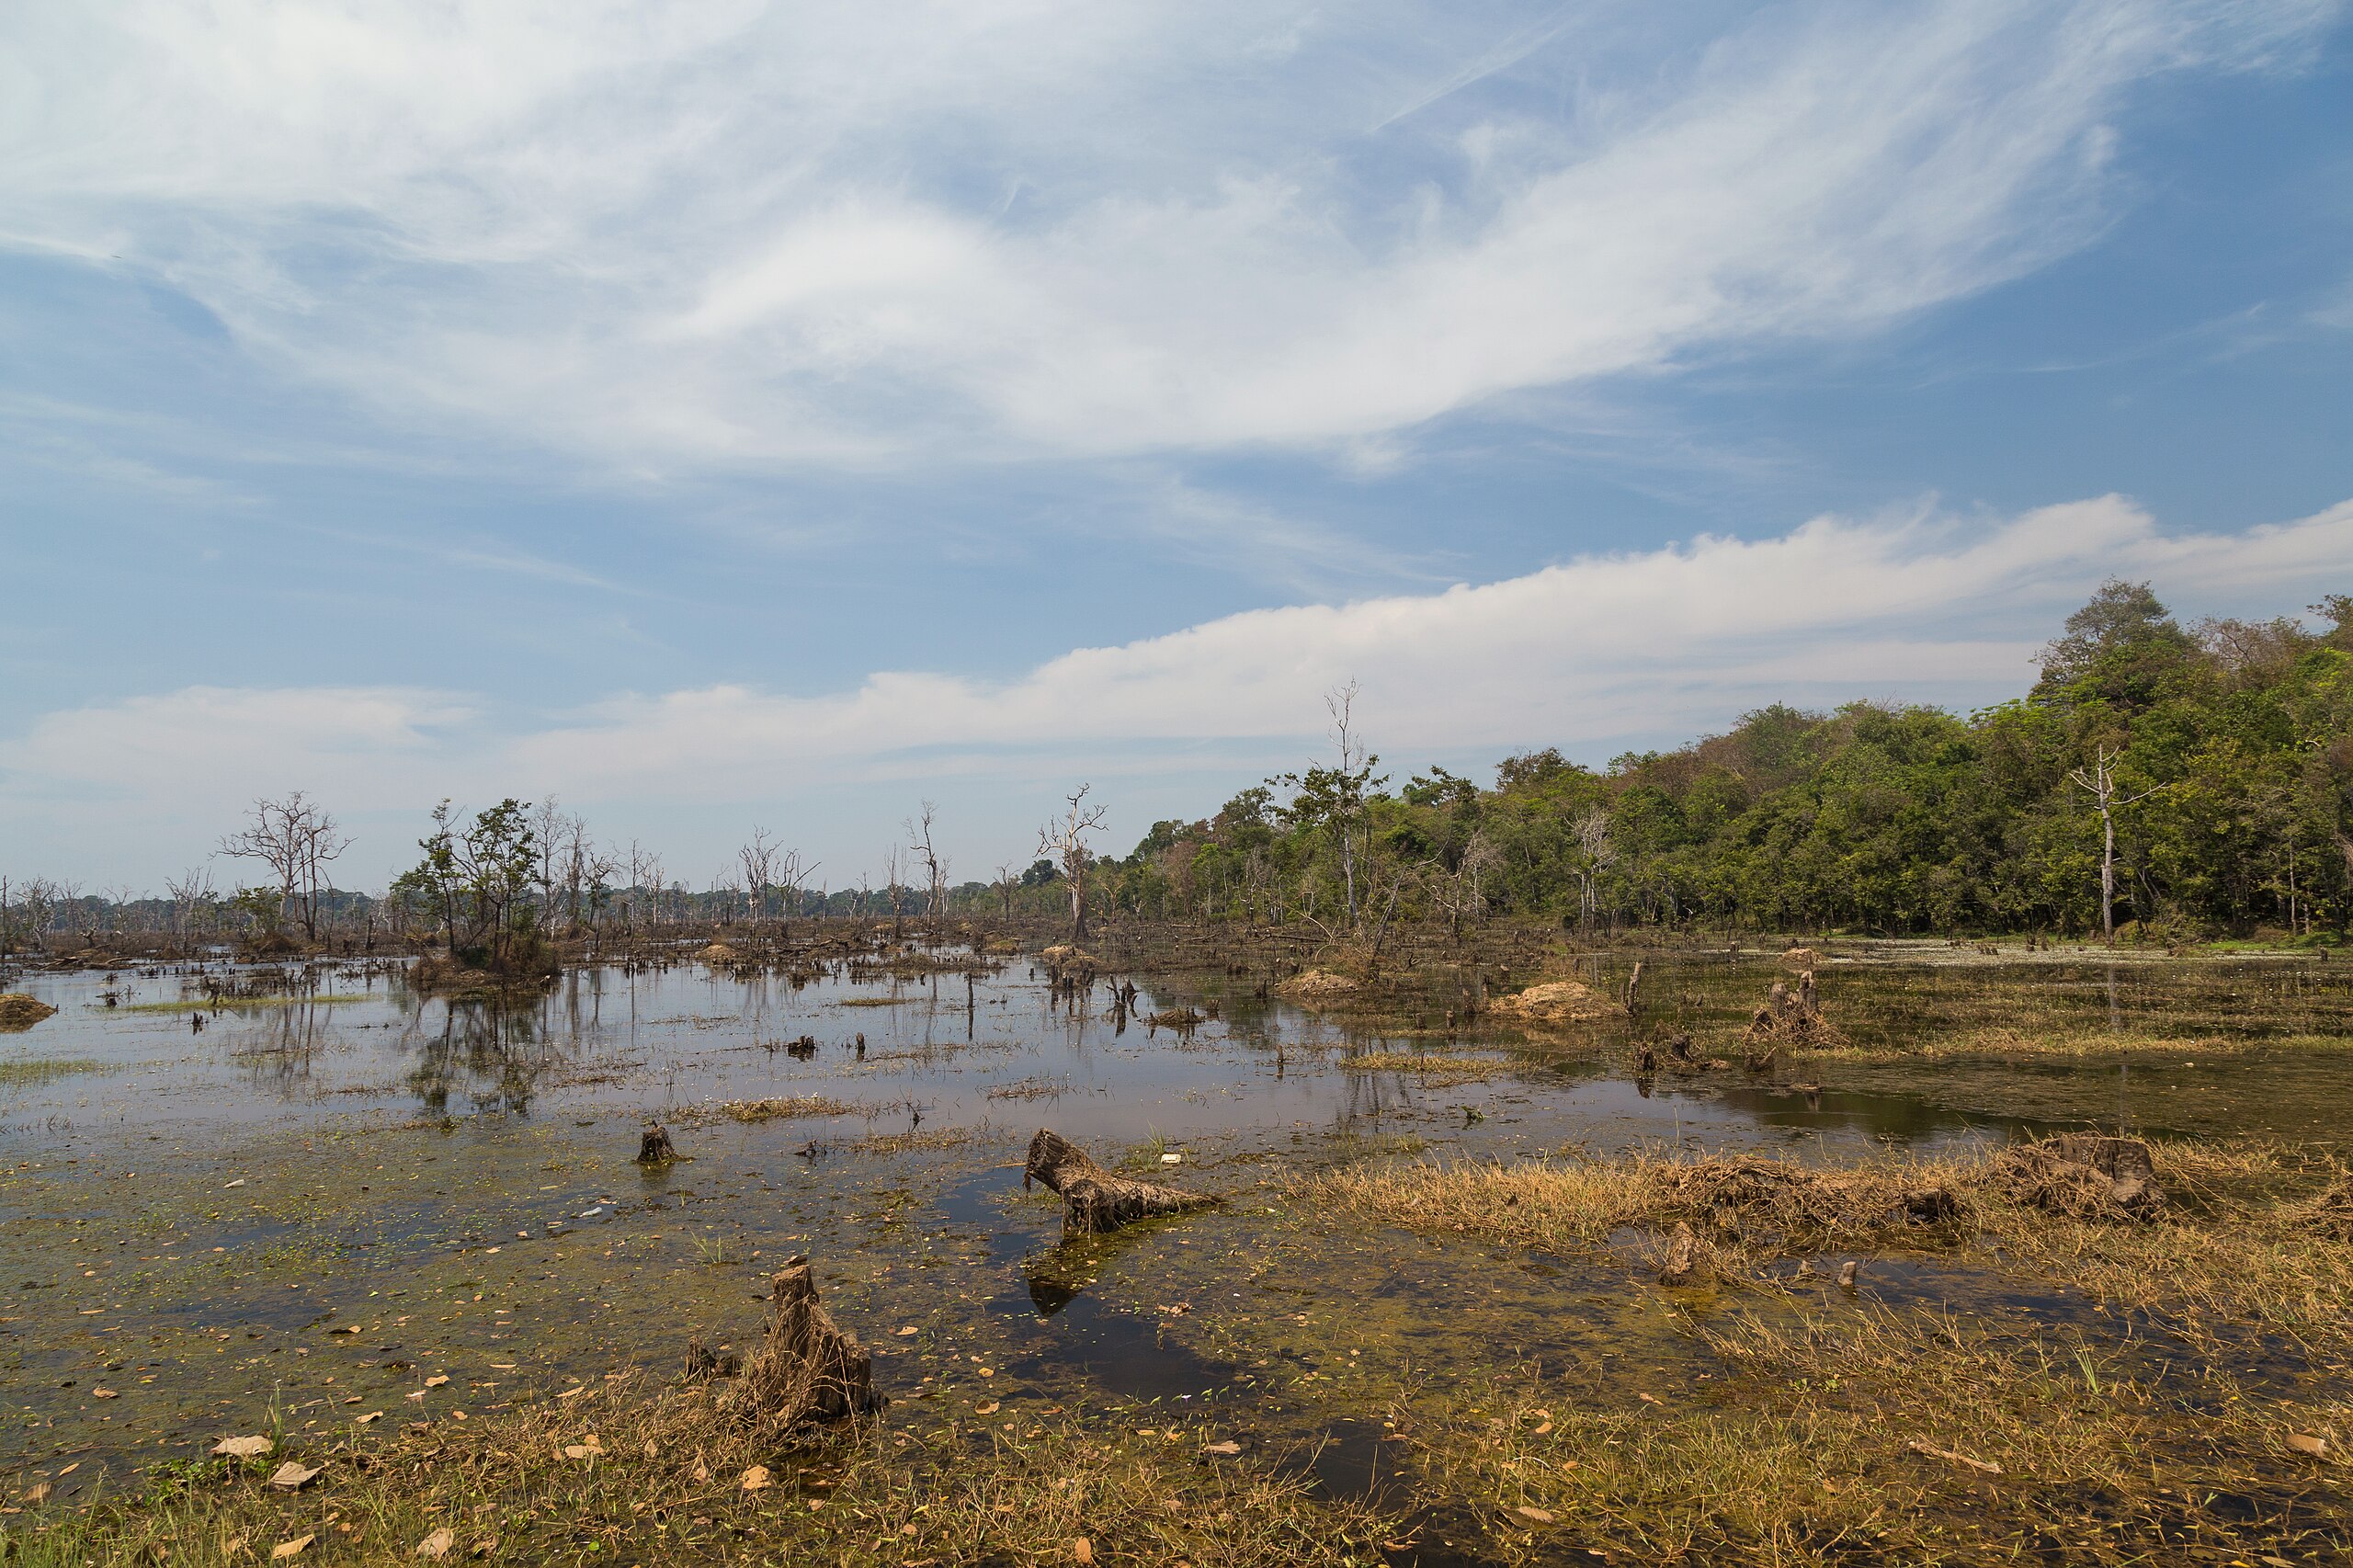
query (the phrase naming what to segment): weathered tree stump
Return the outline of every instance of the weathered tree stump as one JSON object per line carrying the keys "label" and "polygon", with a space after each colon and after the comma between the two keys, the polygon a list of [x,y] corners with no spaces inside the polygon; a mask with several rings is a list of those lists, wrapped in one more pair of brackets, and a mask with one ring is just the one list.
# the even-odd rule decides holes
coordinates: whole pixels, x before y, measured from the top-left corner
{"label": "weathered tree stump", "polygon": [[1056,1132],[1041,1129],[1032,1139],[1024,1175],[1025,1188],[1035,1179],[1064,1199],[1064,1236],[1104,1233],[1141,1219],[1180,1213],[1217,1205],[1221,1199],[1112,1175]]}
{"label": "weathered tree stump", "polygon": [[2155,1179],[2148,1144],[2140,1140],[2087,1133],[2069,1133],[2013,1146],[1997,1157],[1995,1183],[2017,1201],[2076,1219],[2152,1219],[2163,1212],[2166,1199]]}
{"label": "weathered tree stump", "polygon": [[1755,1011],[1745,1038],[1745,1045],[1760,1054],[1786,1045],[1801,1048],[1836,1045],[1841,1037],[1823,1015],[1819,1006],[1813,972],[1810,970],[1798,974],[1794,985],[1777,981],[1772,985],[1765,1003]]}
{"label": "weathered tree stump", "polygon": [[646,1165],[669,1164],[676,1160],[676,1151],[666,1129],[658,1122],[648,1126],[642,1135],[640,1153],[637,1156],[637,1163]]}
{"label": "weathered tree stump", "polygon": [[1697,1274],[1697,1236],[1688,1222],[1678,1221],[1671,1233],[1659,1277],[1661,1284],[1675,1286],[1692,1283]]}
{"label": "weathered tree stump", "polygon": [[741,1371],[743,1363],[740,1354],[731,1351],[714,1350],[705,1346],[699,1338],[690,1338],[685,1357],[684,1376],[688,1381],[701,1381],[737,1375]]}
{"label": "weathered tree stump", "polygon": [[768,1319],[763,1339],[728,1395],[724,1410],[767,1431],[785,1432],[876,1410],[883,1402],[871,1386],[871,1355],[857,1339],[840,1328],[820,1304],[807,1256],[796,1256],[773,1276]]}

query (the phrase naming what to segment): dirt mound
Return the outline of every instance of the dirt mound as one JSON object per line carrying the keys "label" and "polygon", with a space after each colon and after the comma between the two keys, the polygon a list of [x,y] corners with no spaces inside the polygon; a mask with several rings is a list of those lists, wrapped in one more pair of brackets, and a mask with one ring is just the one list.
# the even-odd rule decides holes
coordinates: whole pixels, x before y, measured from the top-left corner
{"label": "dirt mound", "polygon": [[1343,974],[1320,969],[1309,969],[1282,982],[1275,987],[1276,994],[1290,999],[1311,1004],[1336,999],[1361,990],[1360,982]]}
{"label": "dirt mound", "polygon": [[1792,968],[1802,971],[1811,971],[1820,966],[1821,957],[1817,949],[1809,947],[1791,947],[1779,955],[1780,962]]}
{"label": "dirt mound", "polygon": [[740,956],[737,950],[723,942],[714,941],[699,951],[696,956],[701,961],[708,964],[729,963],[738,961]]}
{"label": "dirt mound", "polygon": [[1590,1022],[1626,1016],[1626,1010],[1579,982],[1559,981],[1532,985],[1518,993],[1493,999],[1488,1009],[1491,1016],[1504,1020],[1552,1025]]}
{"label": "dirt mound", "polygon": [[20,1032],[54,1015],[57,1010],[25,993],[0,994],[0,1032]]}
{"label": "dirt mound", "polygon": [[1996,1154],[1984,1185],[2019,1203],[2074,1219],[2148,1220],[2162,1214],[2166,1199],[2154,1178],[2149,1147],[2140,1140],[2072,1132],[2015,1146]]}

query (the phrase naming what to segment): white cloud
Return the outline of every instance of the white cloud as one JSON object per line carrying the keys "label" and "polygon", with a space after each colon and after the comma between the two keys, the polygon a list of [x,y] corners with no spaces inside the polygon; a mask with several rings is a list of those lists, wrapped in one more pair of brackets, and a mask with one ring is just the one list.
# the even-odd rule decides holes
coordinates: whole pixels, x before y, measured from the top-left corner
{"label": "white cloud", "polygon": [[[324,4],[121,2],[15,8],[0,18],[0,242],[135,268],[201,299],[255,354],[404,415],[455,419],[617,461],[679,465],[885,461],[901,453],[1090,453],[1275,444],[1347,447],[1514,391],[1640,369],[1776,336],[1851,333],[2015,276],[2097,231],[2112,111],[2136,82],[2173,68],[2244,65],[2305,37],[2337,7],[2316,0],[1986,0],[1777,7],[1722,36],[1630,46],[1645,6],[1463,8],[1391,3],[1333,11],[1301,0],[1088,6],[1067,0],[906,5]],[[1567,94],[1562,117],[1510,107]],[[1506,76],[1543,93],[1481,96]]]}
{"label": "white cloud", "polygon": [[[2353,574],[2353,501],[2302,520],[2234,534],[2166,534],[2130,502],[2105,496],[1988,522],[1919,511],[1875,518],[1819,517],[1778,538],[1708,539],[1657,551],[1581,558],[1518,578],[1426,594],[1253,611],[1120,646],[1074,650],[1003,684],[921,672],[879,672],[847,693],[798,696],[733,684],[613,699],[587,711],[494,728],[466,698],[394,688],[188,689],[47,715],[0,749],[0,829],[101,858],[164,825],[201,844],[253,794],[301,786],[353,812],[419,812],[435,799],[558,792],[576,805],[623,809],[694,840],[704,818],[834,792],[810,833],[839,846],[871,842],[903,809],[872,804],[878,781],[918,792],[1016,801],[1079,777],[1145,778],[1189,774],[1212,790],[1303,756],[1322,725],[1321,692],[1349,677],[1364,683],[1363,713],[1383,753],[1399,761],[1555,743],[1589,756],[1603,746],[1687,738],[1774,699],[1822,703],[1889,695],[1972,704],[2022,690],[2039,644],[2104,576],[2149,577],[2182,613],[2279,613]],[[1206,799],[1165,801],[1173,809],[1208,809]]]}

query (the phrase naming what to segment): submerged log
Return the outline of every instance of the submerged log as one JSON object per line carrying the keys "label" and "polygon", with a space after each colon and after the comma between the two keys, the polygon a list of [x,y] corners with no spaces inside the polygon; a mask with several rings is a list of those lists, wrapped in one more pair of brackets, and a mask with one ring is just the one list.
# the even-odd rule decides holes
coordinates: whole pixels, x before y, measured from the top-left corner
{"label": "submerged log", "polygon": [[648,1126],[642,1136],[637,1162],[642,1165],[660,1165],[673,1163],[676,1157],[675,1148],[666,1129],[658,1122]]}
{"label": "submerged log", "polygon": [[871,1386],[871,1354],[857,1339],[840,1328],[819,1303],[808,1256],[794,1256],[773,1276],[769,1316],[763,1339],[728,1396],[727,1411],[768,1431],[783,1432],[878,1409],[883,1402]]}
{"label": "submerged log", "polygon": [[1141,1219],[1180,1213],[1217,1205],[1221,1199],[1115,1176],[1058,1134],[1041,1128],[1032,1139],[1024,1173],[1025,1188],[1035,1179],[1064,1199],[1064,1236],[1103,1233]]}

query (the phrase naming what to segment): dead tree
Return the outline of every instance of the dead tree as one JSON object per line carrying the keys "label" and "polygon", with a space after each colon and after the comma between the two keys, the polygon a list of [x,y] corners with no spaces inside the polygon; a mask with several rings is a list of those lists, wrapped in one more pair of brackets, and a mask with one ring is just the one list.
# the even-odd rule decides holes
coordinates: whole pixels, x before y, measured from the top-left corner
{"label": "dead tree", "polygon": [[739,848],[737,854],[745,887],[747,924],[756,929],[766,914],[767,890],[774,882],[775,862],[779,848],[766,828],[756,826],[753,837]]}
{"label": "dead tree", "polygon": [[1050,822],[1040,829],[1038,854],[1057,859],[1067,884],[1071,909],[1071,941],[1075,944],[1086,939],[1086,873],[1093,857],[1085,836],[1100,829],[1108,812],[1103,805],[1087,806],[1084,803],[1092,785],[1083,784],[1075,793],[1068,797],[1066,817],[1059,823]]}
{"label": "dead tree", "polygon": [[902,848],[894,844],[887,853],[885,864],[887,895],[890,902],[892,919],[892,937],[894,941],[903,938],[904,916],[904,874],[907,869]]}
{"label": "dead tree", "polygon": [[754,1352],[722,1408],[748,1425],[779,1434],[877,1410],[883,1402],[872,1388],[870,1351],[835,1323],[820,1304],[807,1256],[794,1256],[773,1276],[768,1319],[761,1346]]}
{"label": "dead tree", "polygon": [[[177,879],[166,878],[165,886],[172,903],[172,933],[176,949],[184,957],[191,951],[191,938],[197,913],[211,899],[210,875],[208,868],[199,867],[189,869]],[[6,907],[0,907],[0,925],[6,922]]]}
{"label": "dead tree", "polygon": [[947,862],[937,851],[933,840],[933,830],[937,811],[936,803],[926,799],[921,802],[918,815],[904,821],[913,858],[924,866],[927,874],[926,918],[936,924],[945,913]]}
{"label": "dead tree", "polygon": [[2102,744],[2097,747],[2095,763],[2088,771],[2081,767],[2070,771],[2068,780],[2092,794],[2103,825],[2103,852],[2101,861],[2102,923],[2105,940],[2112,946],[2114,938],[2115,858],[2116,855],[2115,812],[2146,799],[2165,787],[2159,784],[2130,797],[2119,798],[2113,766],[2120,756]]}
{"label": "dead tree", "polygon": [[282,926],[290,911],[299,911],[307,939],[316,942],[320,896],[326,867],[350,846],[351,840],[341,836],[337,822],[298,790],[282,801],[256,800],[253,808],[253,824],[222,839],[218,852],[230,858],[259,860],[272,872],[278,892],[278,921]]}
{"label": "dead tree", "polygon": [[1181,1213],[1219,1205],[1221,1199],[1114,1176],[1059,1134],[1041,1129],[1032,1139],[1024,1173],[1025,1190],[1034,1179],[1063,1198],[1065,1239],[1109,1232],[1141,1219]]}

